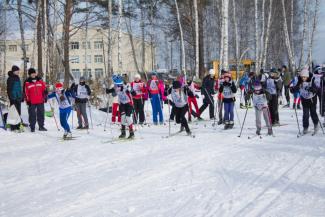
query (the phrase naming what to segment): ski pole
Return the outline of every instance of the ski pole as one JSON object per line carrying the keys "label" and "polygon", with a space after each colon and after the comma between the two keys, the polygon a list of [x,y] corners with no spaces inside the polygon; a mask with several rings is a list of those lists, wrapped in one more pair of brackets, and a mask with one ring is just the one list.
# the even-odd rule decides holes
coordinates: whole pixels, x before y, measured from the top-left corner
{"label": "ski pole", "polygon": [[109,115],[109,100],[107,100],[107,112],[104,125],[104,131],[106,131],[107,122]]}
{"label": "ski pole", "polygon": [[0,106],[0,113],[3,126],[4,130],[7,130],[3,117],[3,115],[1,105]]}
{"label": "ski pole", "polygon": [[59,129],[57,121],[54,111],[54,108],[52,106],[50,101],[49,100],[49,104],[51,108],[51,110],[53,113],[53,117],[55,121],[56,126],[58,131],[60,131],[60,127]]}
{"label": "ski pole", "polygon": [[74,126],[73,127],[74,120],[73,122],[74,118],[73,115],[74,117],[74,108],[72,106],[72,124],[71,125],[73,130]]}
{"label": "ski pole", "polygon": [[241,137],[243,129],[245,122],[248,111],[248,107],[247,106],[246,110],[243,122],[241,128],[240,135],[239,133],[238,137]]}
{"label": "ski pole", "polygon": [[[271,126],[272,134],[273,136],[273,129],[271,117],[270,111],[268,106],[267,108],[269,118],[270,126]],[[299,126],[299,130],[300,132],[300,128]]]}
{"label": "ski pole", "polygon": [[241,122],[239,117],[237,108],[236,103],[237,102],[234,102],[234,106],[237,118],[239,125],[240,126],[241,126]]}
{"label": "ski pole", "polygon": [[297,110],[295,106],[294,109],[297,122],[298,130],[299,134],[298,134],[300,137],[301,133],[300,126],[298,117],[297,112]]}
{"label": "ski pole", "polygon": [[168,102],[168,112],[169,122],[168,120],[169,124],[169,137],[171,134],[171,126],[170,113],[170,100],[168,99],[167,98]]}
{"label": "ski pole", "polygon": [[91,105],[89,101],[88,100],[88,105],[90,117],[92,129],[94,129],[93,126],[92,114],[91,109]]}

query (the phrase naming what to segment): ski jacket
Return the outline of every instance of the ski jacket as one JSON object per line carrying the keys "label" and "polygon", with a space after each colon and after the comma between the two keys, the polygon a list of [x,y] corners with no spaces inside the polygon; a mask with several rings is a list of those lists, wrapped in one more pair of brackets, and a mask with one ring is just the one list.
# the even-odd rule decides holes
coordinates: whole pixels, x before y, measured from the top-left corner
{"label": "ski jacket", "polygon": [[52,92],[52,93],[48,95],[48,99],[55,98],[56,98],[57,101],[59,106],[59,109],[62,110],[73,107],[72,106],[71,99],[74,98],[75,98],[75,96],[71,90],[62,90],[60,93],[56,92]]}
{"label": "ski jacket", "polygon": [[221,85],[219,89],[219,92],[223,94],[223,102],[225,103],[234,102],[235,100],[235,93],[237,92],[237,88],[234,82],[235,81],[226,82],[224,81]]}
{"label": "ski jacket", "polygon": [[312,74],[310,72],[309,77],[306,81],[303,81],[300,76],[298,79],[297,85],[292,88],[292,89],[294,92],[299,91],[300,93],[301,98],[306,99],[306,100],[311,99],[316,95],[317,91],[317,87],[316,87],[314,79]]}
{"label": "ski jacket", "polygon": [[253,104],[256,109],[261,110],[268,107],[266,95],[262,92],[260,93],[262,94],[259,94],[253,93],[253,98],[252,96],[253,102]]}
{"label": "ski jacket", "polygon": [[163,81],[157,79],[155,80],[149,80],[147,84],[147,86],[149,97],[151,97],[151,95],[155,94],[159,94],[164,102],[166,99],[164,93],[164,86]]}
{"label": "ski jacket", "polygon": [[317,73],[313,74],[313,78],[316,86],[319,90],[321,87],[321,82],[323,78],[323,74],[315,74]]}
{"label": "ski jacket", "polygon": [[124,84],[125,85],[120,86],[114,85],[114,87],[109,89],[106,89],[106,93],[109,94],[115,94],[117,95],[119,104],[131,104],[129,105],[133,106],[133,104],[130,87],[129,86]]}
{"label": "ski jacket", "polygon": [[7,93],[10,101],[21,101],[23,98],[23,94],[22,90],[21,83],[19,76],[14,74],[12,71],[10,71],[8,72],[7,87]]}
{"label": "ski jacket", "polygon": [[269,78],[266,79],[264,83],[264,89],[266,90],[267,94],[273,95],[277,95],[280,92],[282,83],[281,83],[280,79],[274,78],[269,77]]}
{"label": "ski jacket", "polygon": [[200,89],[199,85],[196,84],[192,81],[190,81],[187,83],[188,87],[188,97],[196,97],[196,90],[200,90]]}
{"label": "ski jacket", "polygon": [[25,99],[28,104],[36,105],[37,104],[42,104],[46,102],[47,96],[47,91],[45,82],[39,77],[34,78],[29,77],[24,83],[24,91]]}
{"label": "ski jacket", "polygon": [[215,85],[215,81],[213,77],[212,79],[210,75],[205,76],[202,83],[201,94],[205,96],[205,98],[212,97],[210,96],[215,94],[215,89],[214,91]]}
{"label": "ski jacket", "polygon": [[170,88],[167,90],[166,91],[166,95],[170,96],[171,101],[172,101],[177,108],[182,108],[187,105],[188,101],[187,100],[187,96],[190,90],[189,89],[187,86],[185,86],[178,89]]}
{"label": "ski jacket", "polygon": [[135,99],[140,99],[144,100],[146,97],[146,93],[147,91],[145,83],[141,81],[135,81],[131,82],[131,89],[132,97]]}
{"label": "ski jacket", "polygon": [[73,92],[75,96],[75,103],[87,103],[89,98],[91,94],[91,90],[90,88],[87,84],[83,85],[79,84],[77,85],[73,83],[70,88]]}

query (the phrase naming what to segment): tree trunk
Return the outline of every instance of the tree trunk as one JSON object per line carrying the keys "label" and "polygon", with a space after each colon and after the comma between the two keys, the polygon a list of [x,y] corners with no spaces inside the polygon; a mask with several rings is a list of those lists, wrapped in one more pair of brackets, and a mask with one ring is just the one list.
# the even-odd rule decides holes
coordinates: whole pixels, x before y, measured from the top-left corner
{"label": "tree trunk", "polygon": [[140,10],[141,16],[141,21],[140,25],[141,29],[141,40],[142,56],[141,54],[142,59],[141,64],[142,72],[145,72],[145,55],[146,51],[145,46],[145,18],[144,9],[142,5],[141,6],[141,12]]}
{"label": "tree trunk", "polygon": [[262,65],[261,66],[263,69],[266,65],[266,56],[267,54],[269,41],[270,29],[272,21],[272,16],[273,4],[273,0],[270,0],[269,7],[269,11],[267,25],[266,34],[264,42],[263,51],[263,55],[261,61]]}
{"label": "tree trunk", "polygon": [[305,42],[306,38],[307,24],[307,0],[304,0],[304,13],[303,30],[301,43],[301,47],[300,54],[299,63],[298,67],[301,68],[302,66],[302,60],[304,56]]}
{"label": "tree trunk", "polygon": [[64,60],[63,59],[64,65],[64,72],[65,70],[64,77],[64,87],[67,88],[69,87],[69,82],[70,78],[73,79],[75,78],[71,75],[70,68],[69,63],[70,65],[69,56],[70,36],[70,29],[72,14],[73,4],[73,0],[66,0],[66,2],[64,12],[65,16],[64,17],[63,32],[63,36]]}
{"label": "tree trunk", "polygon": [[284,0],[281,0],[282,4],[283,20],[283,28],[285,36],[285,42],[289,58],[289,60],[292,71],[294,71],[296,70],[295,57],[293,55],[290,42],[288,29],[286,15],[285,4]]}
{"label": "tree trunk", "polygon": [[198,7],[198,0],[194,0],[194,4],[195,20],[195,64],[196,62],[195,73],[195,74],[198,79],[200,75],[199,72],[199,24]]}
{"label": "tree trunk", "polygon": [[255,54],[256,68],[256,72],[259,72],[260,65],[259,58],[259,39],[258,35],[259,37],[258,25],[259,27],[258,22],[258,0],[255,0],[255,4],[254,2],[255,8]]}
{"label": "tree trunk", "polygon": [[181,23],[180,14],[177,0],[175,0],[175,4],[177,12],[177,17],[179,26],[181,43],[181,55],[182,53],[181,58],[182,56],[181,61],[182,70],[185,76],[185,80],[186,78],[186,60],[185,51],[184,40],[183,31]]}
{"label": "tree trunk", "polygon": [[108,70],[108,77],[112,77],[112,71],[113,73],[112,64],[112,30],[111,32],[112,26],[112,0],[108,0],[108,62],[107,66]]}
{"label": "tree trunk", "polygon": [[123,4],[122,0],[119,0],[119,9],[118,26],[118,70],[121,74],[122,70],[122,66],[121,49],[121,43],[122,33],[121,26],[123,11],[123,7],[122,3]]}
{"label": "tree trunk", "polygon": [[38,2],[38,6],[37,23],[37,62],[38,68],[37,66],[39,76],[42,77],[43,77],[43,56],[42,39],[42,19],[43,9],[44,3],[43,5],[43,0],[39,0]]}
{"label": "tree trunk", "polygon": [[224,33],[225,31],[224,38],[224,50],[223,65],[226,71],[227,70],[229,69],[228,58],[228,49],[229,51],[228,42],[228,32],[229,14],[229,0],[224,0]]}
{"label": "tree trunk", "polygon": [[239,67],[240,63],[239,58],[239,43],[238,26],[236,16],[237,16],[236,9],[236,7],[235,0],[232,0],[233,12],[233,19],[235,30],[234,29],[235,33],[235,52],[236,68],[236,80],[240,79],[239,78]]}
{"label": "tree trunk", "polygon": [[140,70],[138,64],[135,48],[134,44],[133,35],[131,27],[131,19],[129,16],[128,20],[129,18],[129,25],[126,21],[125,24],[126,22],[127,31],[129,36],[129,40],[131,45],[132,50],[132,54],[134,62],[137,72],[138,73],[140,73]]}
{"label": "tree trunk", "polygon": [[26,47],[24,33],[23,19],[22,10],[21,5],[22,7],[22,0],[17,0],[17,8],[19,20],[19,24],[21,39],[21,47],[23,54],[23,72],[24,72],[23,76],[23,80],[26,80],[27,76],[27,60]]}
{"label": "tree trunk", "polygon": [[315,0],[315,6],[313,20],[312,28],[310,32],[310,36],[309,49],[308,61],[308,65],[311,66],[312,62],[312,54],[314,38],[315,30],[316,30],[317,20],[319,5],[319,0]]}

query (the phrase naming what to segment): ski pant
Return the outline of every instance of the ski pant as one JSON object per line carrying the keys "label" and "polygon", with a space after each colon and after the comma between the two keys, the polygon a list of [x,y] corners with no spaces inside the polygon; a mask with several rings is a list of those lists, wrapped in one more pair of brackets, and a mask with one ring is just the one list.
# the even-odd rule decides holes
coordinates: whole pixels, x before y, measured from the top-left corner
{"label": "ski pant", "polygon": [[224,120],[225,122],[234,121],[234,102],[223,102],[224,106]]}
{"label": "ski pant", "polygon": [[[14,105],[17,110],[18,114],[21,115],[21,101],[19,100],[10,100],[10,106]],[[20,128],[20,124],[16,124],[18,125],[10,125],[11,130],[18,130]]]}
{"label": "ski pant", "polygon": [[296,92],[294,92],[293,96],[294,94],[294,104],[299,105],[301,101],[300,98],[300,92],[298,91]]}
{"label": "ski pant", "polygon": [[29,120],[30,128],[34,130],[35,130],[36,121],[37,121],[39,128],[44,127],[44,116],[45,114],[44,103],[40,104],[36,104],[28,106]]}
{"label": "ski pant", "polygon": [[325,110],[325,108],[324,101],[325,103],[324,98],[324,91],[322,94],[322,90],[320,87],[317,92],[317,96],[319,100],[319,112],[321,116],[324,116]]}
{"label": "ski pant", "polygon": [[250,106],[251,104],[251,96],[253,96],[249,93],[248,92],[245,88],[244,94],[245,98],[245,106]]}
{"label": "ski pant", "polygon": [[135,114],[135,123],[139,122],[140,124],[144,123],[145,119],[144,108],[144,103],[143,99],[139,98],[141,99],[133,99]]}
{"label": "ski pant", "polygon": [[278,96],[276,95],[269,95],[268,105],[270,113],[270,116],[272,124],[279,123],[279,119],[278,106]]}
{"label": "ski pant", "polygon": [[162,123],[163,123],[164,119],[163,121],[163,115],[161,102],[159,94],[152,94],[151,97],[151,102],[153,114],[153,122],[154,124],[158,124],[158,114],[159,116],[159,122]]}
{"label": "ski pant", "polygon": [[112,122],[115,123],[116,121],[116,116],[118,116],[118,122],[121,122],[121,116],[119,110],[119,104],[117,103],[113,103],[112,108]]}
{"label": "ski pant", "polygon": [[175,105],[172,100],[167,99],[167,101],[169,104],[170,114],[170,118],[169,116],[170,120],[174,120],[175,114]]}
{"label": "ski pant", "polygon": [[185,117],[186,113],[188,110],[188,105],[184,105],[186,106],[180,108],[176,107],[175,108],[175,112],[176,122],[177,124],[181,124],[181,126],[185,128],[186,132],[190,132],[190,130],[188,124],[188,123]]}
{"label": "ski pant", "polygon": [[[200,117],[200,114],[196,98],[195,97],[195,96],[191,97],[188,97],[188,102],[189,108],[188,119],[191,120],[191,115],[193,115],[195,117]],[[194,105],[195,111],[195,112],[191,110],[193,110],[192,108],[192,104]]]}
{"label": "ski pant", "polygon": [[314,98],[308,99],[301,98],[303,109],[303,128],[308,128],[309,126],[309,116],[311,116],[312,120],[315,126],[316,125],[317,125],[319,121],[316,109],[317,105],[317,96],[312,97]]}
{"label": "ski pant", "polygon": [[128,104],[120,104],[119,107],[121,115],[121,121],[122,127],[125,126],[123,127],[127,126],[131,129],[132,129],[133,121],[132,116],[131,118],[133,111],[133,106],[131,104],[127,103]]}
{"label": "ski pant", "polygon": [[286,99],[288,106],[290,103],[290,86],[288,85],[289,86],[285,85],[284,87],[285,93],[284,91]]}
{"label": "ski pant", "polygon": [[89,126],[87,114],[87,106],[86,104],[88,103],[75,103],[75,107],[77,112],[78,124],[79,126],[83,126],[83,121],[84,119],[84,124],[85,126]]}
{"label": "ski pant", "polygon": [[269,111],[268,107],[265,107],[260,110],[255,107],[256,124],[256,129],[260,131],[262,127],[261,123],[261,119],[262,113],[264,118],[267,128],[270,129],[271,129],[271,123],[270,118]]}
{"label": "ski pant", "polygon": [[209,95],[205,95],[205,98],[203,100],[203,105],[200,107],[199,112],[201,114],[203,113],[205,109],[209,106],[209,113],[210,119],[213,119],[214,117],[214,101],[213,96]]}
{"label": "ski pant", "polygon": [[72,108],[70,107],[63,109],[60,108],[59,111],[60,119],[60,123],[63,128],[65,132],[71,132],[70,127],[68,123],[68,120],[72,110]]}

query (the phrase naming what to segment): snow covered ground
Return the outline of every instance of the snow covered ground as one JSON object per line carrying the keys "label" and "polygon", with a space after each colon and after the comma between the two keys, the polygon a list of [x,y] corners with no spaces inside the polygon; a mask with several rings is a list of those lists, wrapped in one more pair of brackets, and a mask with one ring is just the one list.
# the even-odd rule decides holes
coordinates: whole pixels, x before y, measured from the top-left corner
{"label": "snow covered ground", "polygon": [[[94,128],[88,132],[75,130],[73,134],[79,138],[72,141],[61,141],[62,132],[57,132],[53,119],[47,117],[46,126],[49,132],[42,132],[17,134],[0,130],[0,217],[143,217],[187,217],[256,216],[274,217],[303,216],[308,217],[325,216],[325,136],[320,133],[315,136],[307,135],[297,139],[297,127],[293,109],[280,109],[280,122],[287,125],[273,129],[276,137],[246,138],[255,134],[254,113],[251,108],[248,113],[246,124],[241,138],[237,137],[240,131],[236,116],[236,124],[234,130],[224,131],[221,126],[212,127],[212,121],[194,122],[190,126],[196,135],[194,139],[181,134],[168,139],[161,138],[168,133],[168,125],[145,127],[138,130],[134,141],[109,143],[108,141],[119,133],[118,127],[108,125],[107,131],[103,132],[103,125],[106,115],[100,112],[93,111]],[[238,110],[242,122],[245,110]],[[172,133],[180,128],[172,123]],[[164,113],[168,114],[166,106]],[[301,110],[298,116],[301,120]],[[73,118],[76,126],[76,117]]]}

